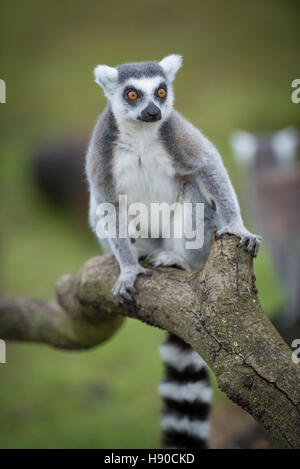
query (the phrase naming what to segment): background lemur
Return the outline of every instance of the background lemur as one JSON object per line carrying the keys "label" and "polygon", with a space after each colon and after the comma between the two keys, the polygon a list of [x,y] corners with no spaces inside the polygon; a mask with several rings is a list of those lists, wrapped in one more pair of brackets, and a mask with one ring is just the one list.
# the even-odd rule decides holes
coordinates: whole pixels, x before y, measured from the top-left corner
{"label": "background lemur", "polygon": [[244,202],[253,220],[262,232],[268,242],[275,261],[286,292],[284,308],[281,314],[275,318],[275,324],[289,343],[295,338],[300,330],[300,213],[299,209],[300,197],[300,130],[291,126],[275,132],[261,132],[256,134],[241,130],[235,131],[231,136],[230,141],[232,149],[237,161],[243,165],[247,172],[247,182],[244,195]]}
{"label": "background lemur", "polygon": [[[149,274],[148,270],[139,264],[139,258],[147,256],[148,261],[155,266],[166,266],[175,265],[188,270],[201,270],[209,252],[211,231],[216,230],[218,234],[229,233],[237,235],[240,239],[239,244],[256,256],[262,238],[252,234],[244,227],[237,198],[219,154],[210,141],[198,130],[173,109],[174,98],[172,85],[175,75],[183,62],[179,55],[169,55],[159,62],[130,63],[112,67],[100,64],[95,70],[95,80],[102,88],[108,100],[108,105],[96,124],[87,153],[86,170],[90,192],[90,208],[89,217],[91,226],[95,232],[99,218],[95,211],[100,203],[111,202],[119,214],[118,195],[127,194],[128,203],[143,202],[149,207],[152,202],[176,202],[205,203],[204,234],[203,249],[186,249],[185,239],[136,239],[135,244],[128,238],[117,237],[105,241],[120,264],[120,276],[112,291],[121,301],[134,299],[136,277],[140,274]],[[208,415],[211,393],[206,364],[189,346],[171,335],[160,351],[167,368],[166,380],[160,384],[160,392],[165,401],[165,410],[162,421],[166,445],[176,447],[205,447],[209,431]]]}

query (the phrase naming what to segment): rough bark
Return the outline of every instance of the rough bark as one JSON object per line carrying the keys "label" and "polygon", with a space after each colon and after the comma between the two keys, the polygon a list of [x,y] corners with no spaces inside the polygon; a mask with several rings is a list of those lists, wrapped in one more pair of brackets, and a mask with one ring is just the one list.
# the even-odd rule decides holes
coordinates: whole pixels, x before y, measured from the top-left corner
{"label": "rough bark", "polygon": [[118,276],[117,262],[109,255],[96,257],[85,263],[76,274],[62,277],[57,284],[57,302],[48,303],[37,300],[4,297],[0,297],[0,338],[5,339],[44,342],[60,348],[87,348],[101,343],[109,338],[120,326],[124,316],[132,317],[175,334],[191,345],[207,362],[214,373],[221,389],[236,403],[252,415],[261,425],[278,447],[300,448],[300,366],[292,362],[291,351],[264,314],[258,299],[251,255],[236,247],[237,238],[226,235],[219,240],[213,240],[210,255],[202,271],[198,273],[189,273],[173,268],[161,268],[153,270],[153,277],[140,277],[137,282],[138,292],[135,303],[121,306],[112,298],[111,290]]}

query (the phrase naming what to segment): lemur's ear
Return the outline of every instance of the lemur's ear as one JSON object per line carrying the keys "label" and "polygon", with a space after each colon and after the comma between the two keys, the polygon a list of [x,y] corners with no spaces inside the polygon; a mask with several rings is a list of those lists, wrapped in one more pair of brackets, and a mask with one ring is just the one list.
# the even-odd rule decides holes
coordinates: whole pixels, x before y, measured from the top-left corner
{"label": "lemur's ear", "polygon": [[117,86],[118,80],[118,72],[116,68],[107,66],[108,65],[98,65],[94,70],[95,82],[101,86],[104,92],[107,97],[111,96],[115,91]]}
{"label": "lemur's ear", "polygon": [[300,143],[300,136],[299,131],[295,128],[291,127],[287,127],[275,133],[272,138],[271,144],[276,156],[279,163],[283,165],[287,165],[291,164],[295,160]]}
{"label": "lemur's ear", "polygon": [[236,161],[247,166],[251,166],[252,163],[255,157],[255,154],[257,150],[257,141],[255,136],[249,132],[241,130],[235,130],[230,136],[230,144],[234,154]]}
{"label": "lemur's ear", "polygon": [[173,81],[177,72],[180,68],[182,64],[182,56],[176,54],[172,54],[167,56],[160,61],[159,64],[163,69],[167,77],[170,81]]}

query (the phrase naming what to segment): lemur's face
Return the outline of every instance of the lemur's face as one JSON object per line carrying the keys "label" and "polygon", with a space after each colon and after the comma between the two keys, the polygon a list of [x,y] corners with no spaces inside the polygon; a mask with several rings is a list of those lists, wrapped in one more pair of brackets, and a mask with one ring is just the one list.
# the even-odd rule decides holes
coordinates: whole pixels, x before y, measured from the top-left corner
{"label": "lemur's face", "polygon": [[172,83],[176,73],[180,67],[183,59],[177,55],[169,55],[160,62],[148,62],[124,64],[114,68],[103,65],[96,67],[95,72],[96,81],[103,89],[105,94],[110,102],[113,113],[118,122],[128,120],[139,122],[148,123],[152,123],[165,120],[171,113],[174,99]]}
{"label": "lemur's face", "polygon": [[173,93],[170,85],[168,86],[166,78],[159,76],[154,77],[130,78],[123,83],[117,90],[111,101],[114,114],[118,117],[141,121],[149,123],[161,120],[163,115],[166,117],[172,108],[173,98]]}

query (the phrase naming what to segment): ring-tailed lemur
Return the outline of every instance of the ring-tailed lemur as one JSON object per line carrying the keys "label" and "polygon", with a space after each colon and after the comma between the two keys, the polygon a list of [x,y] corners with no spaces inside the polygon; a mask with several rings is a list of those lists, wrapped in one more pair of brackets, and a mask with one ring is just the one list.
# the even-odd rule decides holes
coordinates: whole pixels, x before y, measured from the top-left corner
{"label": "ring-tailed lemur", "polygon": [[[201,270],[209,253],[211,232],[236,234],[240,239],[239,244],[256,256],[262,238],[252,234],[244,227],[237,198],[219,154],[216,149],[203,134],[172,108],[174,98],[172,85],[175,75],[182,63],[180,55],[169,55],[159,62],[130,63],[112,67],[100,65],[95,68],[95,80],[103,89],[108,101],[108,106],[98,120],[88,149],[86,168],[90,191],[90,223],[95,233],[99,218],[95,210],[99,204],[109,202],[114,205],[118,221],[119,210],[118,195],[127,194],[129,204],[142,202],[149,207],[154,202],[171,204],[177,200],[193,204],[204,203],[204,243],[202,249],[186,249],[185,239],[136,239],[134,244],[131,239],[119,236],[117,228],[116,237],[105,240],[120,264],[120,275],[112,292],[122,301],[134,299],[136,277],[140,274],[149,274],[148,270],[139,264],[139,258],[145,255],[154,266],[166,266],[175,265],[188,270]],[[165,401],[165,411],[161,421],[165,436],[165,444],[169,447],[205,447],[209,431],[208,415],[211,396],[211,391],[206,364],[190,347],[172,335],[162,347],[162,357],[167,367],[167,375],[160,387],[160,392]]]}

